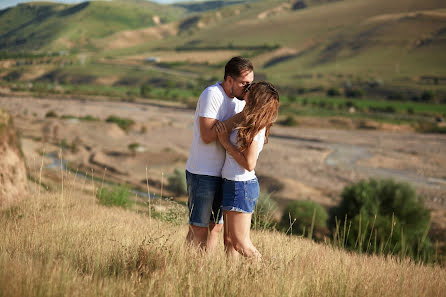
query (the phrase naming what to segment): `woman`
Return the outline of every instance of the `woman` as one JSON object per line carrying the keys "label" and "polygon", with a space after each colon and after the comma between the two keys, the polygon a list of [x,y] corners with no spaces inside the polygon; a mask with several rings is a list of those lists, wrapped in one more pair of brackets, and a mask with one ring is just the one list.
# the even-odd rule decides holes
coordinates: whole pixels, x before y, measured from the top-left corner
{"label": "woman", "polygon": [[260,152],[263,148],[263,144],[268,142],[269,131],[278,114],[279,98],[278,92],[274,86],[267,82],[259,82],[250,85],[245,96],[244,120],[229,134],[224,124],[220,122],[215,126],[219,140],[226,151],[226,159],[222,170],[223,186],[223,200],[222,207],[224,218],[224,239],[226,252],[234,256],[241,254],[246,257],[254,257],[258,258],[261,256],[250,240],[250,233],[251,219],[259,194],[259,185],[254,170]]}

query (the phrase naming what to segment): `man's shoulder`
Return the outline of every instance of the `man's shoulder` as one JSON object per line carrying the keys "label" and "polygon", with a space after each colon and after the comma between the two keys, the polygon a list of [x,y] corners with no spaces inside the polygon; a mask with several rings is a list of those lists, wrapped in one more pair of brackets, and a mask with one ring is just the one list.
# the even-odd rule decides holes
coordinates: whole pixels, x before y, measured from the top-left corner
{"label": "man's shoulder", "polygon": [[204,98],[206,100],[214,100],[223,101],[224,97],[224,95],[221,88],[222,87],[217,84],[211,86],[209,86],[203,91],[200,97],[200,98]]}
{"label": "man's shoulder", "polygon": [[223,92],[220,83],[216,83],[216,84],[209,86],[202,92],[215,95],[214,94],[218,96],[223,96]]}

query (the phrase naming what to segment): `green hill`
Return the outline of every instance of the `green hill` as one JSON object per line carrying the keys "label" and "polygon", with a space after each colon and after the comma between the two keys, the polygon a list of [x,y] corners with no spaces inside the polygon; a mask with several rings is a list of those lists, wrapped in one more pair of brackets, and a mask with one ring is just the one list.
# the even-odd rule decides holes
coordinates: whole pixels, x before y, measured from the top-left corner
{"label": "green hill", "polygon": [[34,2],[18,5],[0,12],[0,50],[17,51],[28,51],[37,50],[50,51],[74,48],[80,48],[95,49],[92,44],[93,39],[101,38],[119,31],[153,26],[159,23],[166,23],[177,19],[185,13],[183,9],[166,6],[144,1],[115,1],[109,2],[95,1],[71,5],[38,2]]}
{"label": "green hill", "polygon": [[[153,72],[162,77],[167,73],[170,81],[184,81],[183,73],[193,73],[195,77],[215,78],[221,76],[222,66],[233,55],[243,55],[251,58],[256,68],[256,79],[267,79],[273,81],[289,94],[303,89],[326,90],[331,87],[343,88],[347,85],[354,85],[364,89],[367,96],[390,97],[397,93],[396,97],[415,98],[425,90],[435,92],[440,101],[446,101],[446,60],[444,54],[446,47],[446,4],[441,0],[414,1],[410,0],[384,1],[351,0],[337,1],[322,0],[222,1],[208,1],[201,4],[191,3],[182,6],[160,5],[141,0],[104,2],[96,1],[72,5],[42,3],[24,4],[0,12],[0,52],[34,51],[47,52],[67,51],[73,65],[80,59],[76,54],[80,52],[87,56],[90,67],[66,67],[58,72],[69,78],[71,70],[82,76],[82,71],[94,81],[112,81],[90,76],[104,65],[113,69],[100,75],[114,75],[113,81],[125,81],[137,87],[145,81],[153,81]],[[160,67],[144,65],[145,57],[159,57],[162,63]],[[26,69],[9,69],[3,77],[18,77],[17,73],[26,73]],[[145,72],[136,79],[127,74],[136,71]]]}
{"label": "green hill", "polygon": [[446,61],[443,54],[446,44],[446,5],[439,0],[421,1],[408,0],[392,2],[382,0],[372,1],[351,1],[347,0],[327,3],[309,2],[306,9],[296,9],[294,4],[287,1],[266,1],[222,8],[215,12],[208,12],[182,23],[181,34],[164,44],[173,48],[192,42],[196,49],[214,47],[225,49],[240,49],[243,54],[247,47],[260,48],[265,45],[278,45],[280,49],[264,52],[259,55],[253,52],[255,65],[259,66],[275,80],[285,80],[289,83],[296,79],[296,75],[309,72],[329,72],[377,74],[386,74],[384,78],[402,75],[410,76],[420,74],[445,75]]}

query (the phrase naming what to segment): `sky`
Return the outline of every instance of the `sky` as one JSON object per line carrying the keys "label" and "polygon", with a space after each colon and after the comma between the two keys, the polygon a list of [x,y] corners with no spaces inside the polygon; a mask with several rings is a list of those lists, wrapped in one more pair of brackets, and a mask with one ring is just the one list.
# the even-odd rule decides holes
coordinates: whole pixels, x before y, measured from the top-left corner
{"label": "sky", "polygon": [[[13,6],[14,6],[20,3],[36,1],[47,1],[63,3],[78,3],[86,1],[87,0],[0,0],[0,10]],[[150,1],[159,3],[164,4],[168,4],[178,2],[182,2],[187,1],[185,0],[150,0]],[[186,0],[188,1],[190,1],[190,0]]]}

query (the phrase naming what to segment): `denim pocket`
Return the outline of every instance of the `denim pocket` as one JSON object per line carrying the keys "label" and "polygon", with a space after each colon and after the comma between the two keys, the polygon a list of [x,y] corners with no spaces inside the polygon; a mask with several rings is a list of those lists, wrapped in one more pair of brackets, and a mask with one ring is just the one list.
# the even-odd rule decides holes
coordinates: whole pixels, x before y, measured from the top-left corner
{"label": "denim pocket", "polygon": [[254,211],[256,203],[258,199],[259,195],[259,185],[257,179],[252,179],[254,180],[246,181],[245,184],[245,198],[247,206],[250,211]]}

